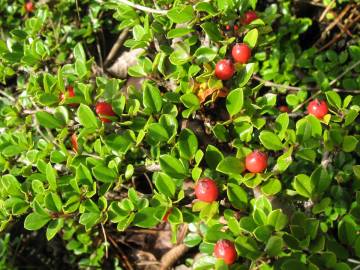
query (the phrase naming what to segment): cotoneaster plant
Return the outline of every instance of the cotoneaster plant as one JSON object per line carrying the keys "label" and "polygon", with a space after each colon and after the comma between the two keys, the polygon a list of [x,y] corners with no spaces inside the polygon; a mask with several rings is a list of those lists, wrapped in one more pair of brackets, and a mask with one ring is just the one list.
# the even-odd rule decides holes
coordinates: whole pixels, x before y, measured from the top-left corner
{"label": "cotoneaster plant", "polygon": [[[316,51],[299,46],[299,37],[309,26],[309,18],[296,18],[287,0],[256,6],[256,1],[169,1],[147,2],[107,1],[101,4],[96,0],[72,2],[61,0],[55,3],[37,2],[35,11],[24,15],[24,22],[16,20],[13,11],[0,6],[0,11],[9,13],[0,44],[0,77],[3,87],[0,92],[0,171],[0,231],[12,231],[13,224],[18,223],[27,230],[44,234],[49,241],[56,237],[65,243],[75,267],[84,268],[128,267],[127,261],[137,266],[144,264],[134,253],[134,243],[126,240],[132,232],[145,232],[171,231],[171,247],[150,264],[166,269],[174,268],[176,264],[195,270],[211,269],[312,270],[346,270],[358,267],[360,258],[359,214],[360,210],[359,120],[360,102],[357,78],[360,72],[359,45],[355,39],[335,53],[331,50]],[[102,45],[101,33],[109,35],[106,43],[118,40],[115,46]],[[229,31],[221,30],[227,25],[240,26]],[[16,1],[14,5],[21,8],[25,3]],[[115,259],[121,250],[122,261]]]}

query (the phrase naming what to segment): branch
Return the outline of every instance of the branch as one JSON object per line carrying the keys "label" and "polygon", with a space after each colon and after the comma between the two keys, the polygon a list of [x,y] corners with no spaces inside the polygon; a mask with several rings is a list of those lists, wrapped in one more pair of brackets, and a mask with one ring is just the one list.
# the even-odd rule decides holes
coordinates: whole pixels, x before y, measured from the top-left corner
{"label": "branch", "polygon": [[[303,90],[314,91],[319,91],[319,88],[313,87],[299,87],[286,85],[282,84],[278,84],[271,81],[265,80],[255,75],[254,74],[253,79],[262,83],[264,83],[265,86],[270,87],[280,88],[292,91],[299,91]],[[332,91],[337,92],[352,93],[356,94],[360,94],[360,90],[343,89],[337,88],[332,88]],[[330,82],[330,86],[331,85],[340,79],[339,77]],[[356,67],[359,63],[358,63],[354,66]],[[346,71],[345,75],[348,71]]]}
{"label": "branch", "polygon": [[139,10],[150,13],[154,13],[159,14],[166,15],[168,11],[166,10],[162,10],[150,8],[136,4],[132,2],[125,0],[115,0],[118,2],[132,7]]}
{"label": "branch", "polygon": [[0,94],[12,102],[14,102],[17,100],[9,94],[4,91],[0,90]]}
{"label": "branch", "polygon": [[125,28],[120,34],[117,40],[114,44],[106,58],[104,65],[107,66],[109,63],[115,56],[121,47],[128,34],[129,30],[129,28]]}
{"label": "branch", "polygon": [[[360,65],[360,60],[358,60],[358,61],[354,63],[354,64],[349,67],[342,73],[340,75],[330,82],[330,86],[334,85],[334,84],[344,76],[350,71],[355,68],[359,65]],[[360,93],[360,90],[353,90],[351,91],[357,91],[354,93]]]}

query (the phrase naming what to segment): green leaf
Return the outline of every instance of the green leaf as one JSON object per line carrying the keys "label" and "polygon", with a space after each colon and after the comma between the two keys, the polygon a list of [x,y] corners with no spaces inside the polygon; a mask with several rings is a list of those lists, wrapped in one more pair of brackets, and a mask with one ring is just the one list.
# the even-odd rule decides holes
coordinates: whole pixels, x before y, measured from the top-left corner
{"label": "green leaf", "polygon": [[148,134],[154,141],[159,142],[164,142],[169,140],[169,135],[166,129],[159,123],[153,123],[148,126]]}
{"label": "green leaf", "polygon": [[52,193],[48,193],[45,197],[45,207],[50,210],[54,212],[61,212],[62,210],[62,203],[60,198],[56,193],[50,192]]}
{"label": "green leaf", "polygon": [[342,148],[344,152],[351,152],[355,150],[357,146],[358,142],[358,139],[356,137],[352,136],[344,136],[343,142],[342,144]]}
{"label": "green leaf", "polygon": [[181,131],[178,142],[179,144],[180,156],[185,159],[189,160],[192,159],[196,152],[198,148],[198,142],[197,138],[193,132],[189,129],[186,128]]}
{"label": "green leaf", "polygon": [[358,116],[359,114],[359,112],[355,110],[353,110],[352,109],[346,114],[345,119],[344,125],[345,127],[353,123]]}
{"label": "green leaf", "polygon": [[188,174],[188,170],[187,169],[181,161],[170,155],[169,156],[168,154],[160,156],[159,162],[160,160],[160,165],[162,170],[171,177],[181,179],[185,178]]}
{"label": "green leaf", "polygon": [[195,233],[189,233],[184,239],[184,244],[189,247],[194,247],[201,243],[202,239],[202,238],[199,234]]}
{"label": "green leaf", "polygon": [[238,76],[239,78],[239,80],[238,87],[242,87],[246,85],[250,79],[253,74],[255,70],[255,64],[253,63],[247,63],[244,68],[240,71]]}
{"label": "green leaf", "polygon": [[243,90],[244,89],[239,88],[238,89],[232,90],[227,97],[226,102],[226,107],[230,115],[231,116],[232,116],[240,112],[243,106],[244,101]]}
{"label": "green leaf", "polygon": [[200,103],[199,99],[195,94],[191,93],[188,93],[181,96],[180,99],[184,105],[188,108],[194,108],[196,109],[200,107]]}
{"label": "green leaf", "polygon": [[36,213],[31,213],[27,216],[26,217],[24,223],[24,228],[28,230],[38,230],[47,224],[51,219],[49,215],[43,215]]}
{"label": "green leaf", "polygon": [[268,215],[267,220],[267,224],[273,226],[276,231],[281,231],[287,225],[288,221],[288,219],[286,215],[281,212],[283,211],[279,209],[275,209],[277,210],[274,210]]}
{"label": "green leaf", "polygon": [[217,51],[212,48],[204,47],[200,47],[195,51],[194,56],[195,56],[197,61],[199,64],[202,63],[210,62],[210,61],[214,60],[217,55]]}
{"label": "green leaf", "polygon": [[46,167],[46,177],[49,184],[49,189],[53,191],[56,191],[57,187],[56,176],[56,172],[55,170],[49,162]]}
{"label": "green leaf", "polygon": [[171,29],[167,34],[167,38],[170,39],[181,37],[185,35],[189,34],[194,31],[193,29],[185,28],[174,28],[176,29]]}
{"label": "green leaf", "polygon": [[307,198],[311,198],[313,190],[312,189],[311,178],[304,174],[300,174],[296,176],[294,180],[293,185],[297,193]]}
{"label": "green leaf", "polygon": [[325,93],[326,97],[329,104],[338,109],[340,109],[342,104],[341,103],[341,98],[337,92],[333,91],[328,91],[326,92]]}
{"label": "green leaf", "polygon": [[164,173],[159,172],[155,172],[153,176],[154,182],[156,187],[159,191],[160,192],[168,197],[173,198],[175,195],[176,189],[176,185],[172,178]]}
{"label": "green leaf", "polygon": [[133,223],[136,226],[144,228],[152,228],[156,226],[159,222],[157,218],[155,217],[155,213],[156,209],[152,207],[148,207],[141,210],[137,213],[136,214]]}
{"label": "green leaf", "polygon": [[265,225],[263,225],[256,228],[253,233],[257,240],[261,241],[262,242],[266,243],[271,236],[273,229],[272,230],[271,226]]}
{"label": "green leaf", "polygon": [[216,42],[222,40],[222,36],[219,30],[218,25],[218,24],[211,22],[206,22],[200,25],[201,27],[209,37],[212,40]]}
{"label": "green leaf", "polygon": [[46,232],[46,236],[48,241],[50,241],[62,228],[64,224],[64,219],[62,218],[54,220],[53,220],[49,222]]}
{"label": "green leaf", "polygon": [[259,33],[257,29],[255,28],[246,33],[246,34],[243,40],[244,43],[248,44],[251,49],[253,49],[256,45],[258,38]]}
{"label": "green leaf", "polygon": [[321,166],[320,166],[315,170],[314,170],[311,176],[311,183],[313,191],[319,193],[325,192],[327,190],[331,183],[331,178],[326,169],[325,169]]}
{"label": "green leaf", "polygon": [[183,23],[185,23],[193,19],[194,17],[194,11],[192,6],[190,5],[184,5],[180,6],[176,6],[171,9],[167,12],[167,16],[172,22],[180,24]]}
{"label": "green leaf", "polygon": [[285,134],[289,124],[289,115],[286,113],[282,113],[276,118],[275,123],[275,128],[278,134],[279,138],[283,139],[285,136]]}
{"label": "green leaf", "polygon": [[277,179],[270,179],[270,180],[265,183],[265,184],[261,186],[261,192],[268,196],[273,195],[281,191],[282,186],[280,181]]}
{"label": "green leaf", "polygon": [[47,128],[62,128],[63,126],[63,125],[62,121],[59,120],[49,113],[44,111],[40,111],[42,112],[36,112],[36,118],[40,125]]}
{"label": "green leaf", "polygon": [[75,70],[79,77],[82,78],[86,76],[88,71],[87,70],[86,62],[82,60],[77,59],[75,62]]}
{"label": "green leaf", "polygon": [[252,214],[253,219],[257,225],[266,225],[266,221],[267,217],[265,212],[260,208],[255,208]]}
{"label": "green leaf", "polygon": [[155,113],[160,112],[160,111],[162,107],[162,98],[160,92],[160,90],[156,87],[152,85],[149,83],[148,82],[144,88],[143,95],[143,99],[144,107],[149,110],[150,110],[151,113]]}
{"label": "green leaf", "polygon": [[234,207],[238,209],[245,209],[247,206],[248,201],[247,194],[240,186],[232,183],[229,183],[227,187],[227,195],[229,199],[229,200]]}
{"label": "green leaf", "polygon": [[261,252],[255,240],[251,238],[244,236],[240,236],[236,239],[235,243],[237,251],[239,256],[247,258],[251,260],[255,260],[259,257],[261,256]]}
{"label": "green leaf", "polygon": [[231,175],[233,174],[237,174],[237,175],[241,174],[244,170],[244,163],[240,159],[233,157],[229,156],[221,160],[219,164],[217,165],[216,170],[225,174]]}
{"label": "green leaf", "polygon": [[86,55],[83,47],[81,43],[77,43],[76,47],[75,45],[73,52],[74,50],[74,58],[77,60],[81,60],[85,62],[86,60]]}
{"label": "green leaf", "polygon": [[81,125],[83,125],[85,128],[94,129],[98,128],[99,124],[98,120],[95,115],[93,111],[86,105],[81,103],[77,111],[77,116]]}
{"label": "green leaf", "polygon": [[339,223],[338,228],[338,236],[341,242],[350,246],[352,246],[356,239],[357,233],[357,225],[349,215],[348,215],[343,218],[343,220]]}
{"label": "green leaf", "polygon": [[116,181],[117,177],[117,173],[112,169],[101,165],[97,165],[96,167],[92,168],[92,172],[96,179],[104,183],[111,183]]}
{"label": "green leaf", "polygon": [[208,145],[206,149],[205,155],[205,159],[207,164],[211,169],[215,169],[218,165],[223,158],[224,160],[224,157],[222,153],[219,149],[212,145]]}
{"label": "green leaf", "polygon": [[260,134],[259,139],[266,149],[278,151],[283,149],[283,145],[281,141],[277,135],[272,132],[268,131],[262,131]]}
{"label": "green leaf", "polygon": [[270,256],[276,256],[280,254],[283,247],[284,243],[282,238],[278,236],[272,236],[268,241],[265,248],[265,252]]}

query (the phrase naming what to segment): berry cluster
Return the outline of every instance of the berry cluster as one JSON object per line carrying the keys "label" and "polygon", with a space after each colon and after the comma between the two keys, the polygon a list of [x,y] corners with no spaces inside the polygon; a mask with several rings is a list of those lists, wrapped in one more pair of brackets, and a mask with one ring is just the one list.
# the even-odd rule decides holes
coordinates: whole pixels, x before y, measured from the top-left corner
{"label": "berry cluster", "polygon": [[[218,79],[223,80],[227,80],[231,79],[235,72],[235,67],[232,61],[228,59],[223,59],[218,61],[215,68],[215,74]],[[251,57],[251,49],[247,44],[243,43],[238,43],[233,46],[232,51],[232,57],[236,63],[246,64]],[[241,23],[246,25],[250,23],[254,20],[258,18],[256,13],[253,11],[249,11],[244,14],[244,17],[241,19]],[[234,27],[234,31],[237,31],[238,27],[236,24]],[[231,28],[228,24],[225,29],[229,30]]]}

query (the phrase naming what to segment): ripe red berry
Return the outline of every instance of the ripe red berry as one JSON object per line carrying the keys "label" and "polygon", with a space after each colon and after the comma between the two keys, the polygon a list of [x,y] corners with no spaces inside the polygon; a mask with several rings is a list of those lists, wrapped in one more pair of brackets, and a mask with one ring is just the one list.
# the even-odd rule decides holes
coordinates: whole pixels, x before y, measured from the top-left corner
{"label": "ripe red berry", "polygon": [[228,31],[232,28],[231,27],[230,25],[226,25],[225,29]]}
{"label": "ripe red berry", "polygon": [[234,47],[232,49],[232,56],[236,63],[237,62],[243,64],[247,63],[251,56],[251,50],[247,44],[243,43],[241,43],[234,45]]}
{"label": "ripe red berry", "polygon": [[319,119],[322,119],[328,112],[328,107],[326,102],[322,100],[315,99],[309,103],[307,109],[308,113],[313,115]]}
{"label": "ripe red berry", "polygon": [[290,111],[289,107],[285,105],[282,105],[278,107],[278,108],[280,112],[285,112],[289,113]]}
{"label": "ripe red berry", "polygon": [[244,15],[242,19],[242,23],[246,25],[249,24],[253,21],[258,18],[258,17],[255,11],[247,11]]}
{"label": "ripe red berry", "polygon": [[30,1],[28,2],[26,2],[25,7],[26,11],[29,13],[33,12],[34,10],[34,6],[32,2]]}
{"label": "ripe red berry", "polygon": [[[75,97],[75,95],[74,88],[72,86],[68,86],[67,89],[67,93],[68,97],[73,98],[71,97]],[[64,101],[66,98],[66,97],[65,93],[61,93],[60,96],[60,101]],[[69,105],[73,107],[75,107],[79,104],[75,103],[70,103]]]}
{"label": "ripe red berry", "polygon": [[215,257],[219,259],[223,259],[226,264],[229,265],[233,264],[236,260],[237,256],[237,253],[234,245],[231,241],[227,240],[218,240],[216,244],[214,249],[214,253]]}
{"label": "ripe red berry", "polygon": [[[108,117],[115,116],[115,114],[112,108],[111,104],[110,104],[106,102],[98,102],[96,105],[96,113],[100,116],[100,120],[103,122],[107,123],[112,122]],[[101,117],[104,116],[106,117]]]}
{"label": "ripe red berry", "polygon": [[259,173],[264,171],[267,167],[267,160],[268,158],[266,154],[260,151],[256,150],[246,156],[245,164],[246,168],[249,172],[255,173]]}
{"label": "ripe red berry", "polygon": [[163,217],[162,220],[165,222],[169,221],[168,220],[168,218],[172,211],[172,209],[170,209],[170,211],[169,209]]}
{"label": "ripe red berry", "polygon": [[239,30],[239,26],[238,25],[234,25],[234,31],[238,31]]}
{"label": "ripe red berry", "polygon": [[78,152],[78,146],[77,137],[75,133],[74,132],[71,136],[70,140],[73,148],[74,152]]}
{"label": "ripe red berry", "polygon": [[221,59],[223,60],[218,61],[215,68],[215,76],[221,80],[228,80],[232,77],[235,72],[235,68],[233,64],[230,60],[225,59]]}
{"label": "ripe red berry", "polygon": [[218,189],[216,185],[215,181],[209,178],[205,178],[198,181],[195,187],[195,192],[196,198],[202,201],[207,202],[212,202],[216,200],[218,196]]}

